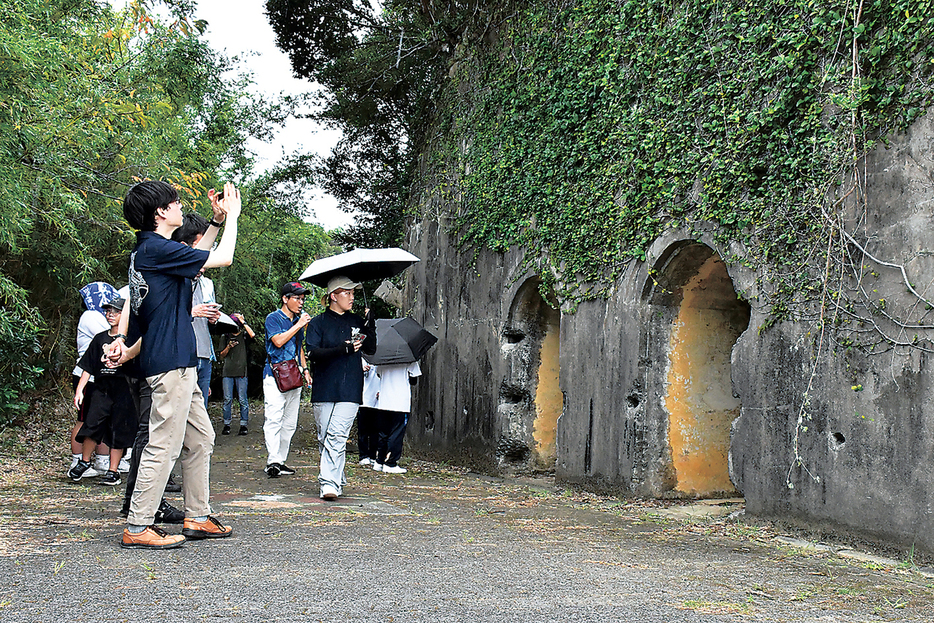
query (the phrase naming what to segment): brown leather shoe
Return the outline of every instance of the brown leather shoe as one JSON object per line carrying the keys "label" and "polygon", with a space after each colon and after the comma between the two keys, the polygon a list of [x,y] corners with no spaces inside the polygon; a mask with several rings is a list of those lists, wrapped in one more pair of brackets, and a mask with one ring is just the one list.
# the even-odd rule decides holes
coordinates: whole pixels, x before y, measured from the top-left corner
{"label": "brown leather shoe", "polygon": [[124,530],[121,546],[125,548],[162,549],[168,549],[181,546],[186,540],[186,537],[181,535],[170,535],[160,528],[154,525],[146,528],[142,533],[136,534],[131,533],[128,529]]}
{"label": "brown leather shoe", "polygon": [[232,528],[228,526],[224,526],[212,516],[208,516],[207,520],[200,522],[190,518],[185,517],[182,534],[191,539],[216,538],[223,538],[232,535]]}

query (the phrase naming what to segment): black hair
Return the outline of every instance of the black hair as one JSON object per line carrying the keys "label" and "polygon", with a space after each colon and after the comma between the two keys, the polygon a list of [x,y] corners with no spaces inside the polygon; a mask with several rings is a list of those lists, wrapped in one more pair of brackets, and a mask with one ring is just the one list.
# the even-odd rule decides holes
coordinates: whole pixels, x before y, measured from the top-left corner
{"label": "black hair", "polygon": [[165,207],[179,199],[178,191],[168,182],[148,180],[137,184],[130,188],[125,198],[123,206],[124,216],[132,228],[142,231],[155,231],[156,227],[155,216],[157,209]]}
{"label": "black hair", "polygon": [[172,234],[171,239],[178,242],[181,242],[187,245],[192,246],[197,238],[205,233],[209,226],[209,221],[201,215],[194,212],[188,212],[183,215],[182,225],[176,229]]}

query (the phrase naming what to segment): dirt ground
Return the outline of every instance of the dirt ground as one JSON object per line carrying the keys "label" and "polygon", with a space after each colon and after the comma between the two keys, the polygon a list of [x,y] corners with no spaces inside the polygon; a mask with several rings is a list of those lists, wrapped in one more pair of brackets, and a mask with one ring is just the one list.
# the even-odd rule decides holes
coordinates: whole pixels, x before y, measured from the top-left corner
{"label": "dirt ground", "polygon": [[[330,504],[317,499],[317,452],[310,409],[304,406],[289,462],[298,474],[270,480],[263,473],[262,406],[253,404],[249,436],[218,436],[212,468],[212,502],[217,516],[234,527],[233,537],[162,552],[124,550],[118,545],[124,522],[117,513],[124,491],[91,483],[75,485],[65,478],[65,422],[50,399],[48,412],[24,430],[9,430],[0,436],[0,621],[469,621],[567,620],[572,621],[934,621],[934,576],[919,558],[842,542],[814,543],[770,524],[742,518],[742,500],[699,503],[622,500],[565,489],[547,478],[510,480],[488,477],[451,466],[405,459],[409,472],[400,476],[377,473],[348,460],[346,497]],[[210,411],[219,422],[219,406],[212,403]]]}

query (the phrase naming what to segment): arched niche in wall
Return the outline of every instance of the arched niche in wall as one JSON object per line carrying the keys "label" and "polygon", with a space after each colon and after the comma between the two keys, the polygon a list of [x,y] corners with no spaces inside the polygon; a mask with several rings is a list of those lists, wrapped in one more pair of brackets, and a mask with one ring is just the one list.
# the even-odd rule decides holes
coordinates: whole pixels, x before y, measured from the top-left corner
{"label": "arched niche in wall", "polygon": [[556,426],[563,407],[563,400],[559,385],[559,352],[560,314],[554,301],[549,302],[540,292],[541,280],[531,277],[519,287],[510,305],[501,338],[501,349],[506,365],[506,373],[500,387],[498,410],[502,431],[498,447],[498,456],[505,466],[530,467],[538,469],[549,469],[554,466],[556,451]]}
{"label": "arched niche in wall", "polygon": [[658,310],[650,314],[649,326],[661,365],[656,366],[654,374],[662,376],[655,384],[661,397],[662,412],[667,418],[667,438],[670,461],[667,471],[666,486],[683,495],[706,497],[735,494],[736,490],[729,476],[730,433],[733,420],[739,415],[741,404],[731,388],[731,352],[740,334],[748,327],[750,316],[749,304],[739,299],[722,258],[707,245],[691,240],[671,244],[657,260],[643,292],[643,300]]}

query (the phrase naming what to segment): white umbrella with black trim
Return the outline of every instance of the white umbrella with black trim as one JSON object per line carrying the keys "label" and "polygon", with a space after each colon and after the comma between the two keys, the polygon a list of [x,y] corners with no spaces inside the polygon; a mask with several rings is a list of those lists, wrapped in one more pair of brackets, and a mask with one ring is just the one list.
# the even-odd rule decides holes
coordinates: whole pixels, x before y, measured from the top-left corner
{"label": "white umbrella with black trim", "polygon": [[420,260],[415,255],[398,248],[384,248],[382,249],[358,249],[314,261],[300,276],[298,280],[307,281],[321,287],[327,287],[328,281],[335,276],[344,276],[356,282],[388,278],[396,275]]}

